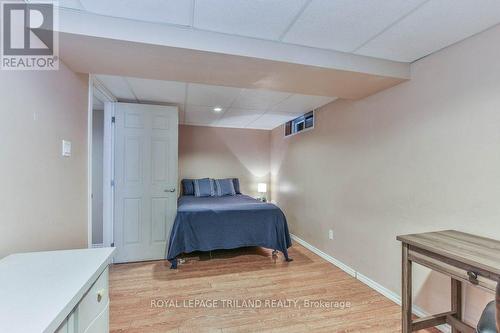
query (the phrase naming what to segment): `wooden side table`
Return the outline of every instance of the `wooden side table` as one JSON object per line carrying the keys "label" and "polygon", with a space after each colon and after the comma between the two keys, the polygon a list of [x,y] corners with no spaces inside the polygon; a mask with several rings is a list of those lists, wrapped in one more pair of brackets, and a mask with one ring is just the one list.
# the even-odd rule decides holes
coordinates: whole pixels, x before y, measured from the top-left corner
{"label": "wooden side table", "polygon": [[[398,236],[397,240],[402,241],[402,333],[407,333],[444,324],[450,324],[453,333],[475,333],[476,329],[468,325],[462,321],[462,283],[464,282],[496,293],[496,312],[497,331],[500,332],[500,241],[477,236],[452,230]],[[423,318],[412,320],[412,263],[417,263],[451,277],[451,311]]]}

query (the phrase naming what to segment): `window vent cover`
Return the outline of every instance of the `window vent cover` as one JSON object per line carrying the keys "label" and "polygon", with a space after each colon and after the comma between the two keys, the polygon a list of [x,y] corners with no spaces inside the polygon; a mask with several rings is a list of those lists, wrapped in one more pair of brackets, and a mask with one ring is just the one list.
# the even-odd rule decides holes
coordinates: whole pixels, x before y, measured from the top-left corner
{"label": "window vent cover", "polygon": [[296,134],[302,132],[302,131],[314,128],[314,111],[311,111],[307,113],[290,121],[288,121],[285,125],[285,136],[288,136]]}

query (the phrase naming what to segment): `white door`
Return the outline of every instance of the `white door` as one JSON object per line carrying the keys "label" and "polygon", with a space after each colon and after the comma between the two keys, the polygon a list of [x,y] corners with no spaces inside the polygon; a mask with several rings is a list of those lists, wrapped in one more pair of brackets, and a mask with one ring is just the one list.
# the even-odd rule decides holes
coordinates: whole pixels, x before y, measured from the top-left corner
{"label": "white door", "polygon": [[116,249],[115,262],[126,262],[152,260],[164,258],[169,235],[175,216],[177,207],[178,137],[178,112],[176,107],[159,106],[140,104],[116,103],[115,110],[115,183],[114,238]]}

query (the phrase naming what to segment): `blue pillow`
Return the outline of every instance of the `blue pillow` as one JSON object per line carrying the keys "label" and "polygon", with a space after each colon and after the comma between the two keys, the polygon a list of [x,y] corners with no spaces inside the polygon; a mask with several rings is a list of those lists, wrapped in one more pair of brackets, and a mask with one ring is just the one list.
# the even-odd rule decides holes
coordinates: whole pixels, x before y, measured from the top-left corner
{"label": "blue pillow", "polygon": [[231,195],[232,196],[236,195],[236,192],[234,186],[233,179],[229,178],[227,179],[218,179],[214,180],[214,181],[216,185],[216,196],[220,197],[223,196]]}
{"label": "blue pillow", "polygon": [[203,179],[197,179],[193,180],[194,188],[194,193],[195,197],[206,197],[215,196],[215,188],[213,179],[205,178]]}
{"label": "blue pillow", "polygon": [[182,187],[182,194],[185,195],[194,195],[194,188],[193,179],[184,179],[181,181]]}
{"label": "blue pillow", "polygon": [[236,194],[241,194],[240,187],[239,179],[237,178],[233,178],[233,183]]}

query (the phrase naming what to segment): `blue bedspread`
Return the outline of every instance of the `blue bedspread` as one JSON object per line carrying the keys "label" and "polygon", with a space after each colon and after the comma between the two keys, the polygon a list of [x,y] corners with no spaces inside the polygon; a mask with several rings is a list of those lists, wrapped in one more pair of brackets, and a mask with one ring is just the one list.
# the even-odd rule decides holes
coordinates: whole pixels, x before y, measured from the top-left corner
{"label": "blue bedspread", "polygon": [[183,196],[179,198],[177,215],[171,232],[167,257],[172,264],[172,269],[177,267],[177,256],[183,253],[189,253],[195,251],[209,251],[219,249],[231,249],[249,246],[259,246],[281,251],[284,255],[286,260],[289,260],[287,249],[292,245],[285,216],[277,206],[269,203],[264,203],[245,195],[222,197],[205,197]]}

